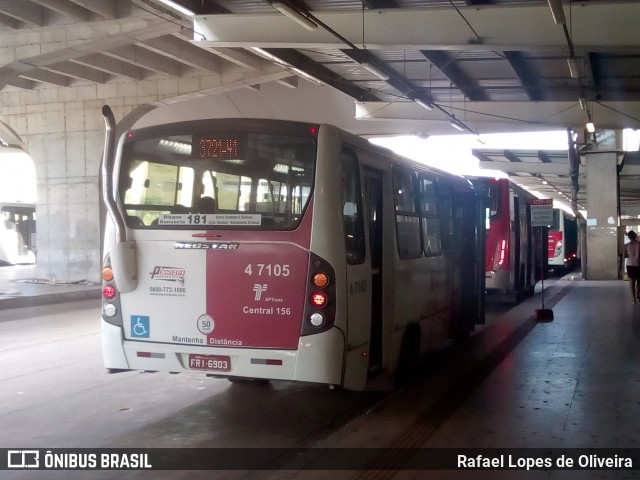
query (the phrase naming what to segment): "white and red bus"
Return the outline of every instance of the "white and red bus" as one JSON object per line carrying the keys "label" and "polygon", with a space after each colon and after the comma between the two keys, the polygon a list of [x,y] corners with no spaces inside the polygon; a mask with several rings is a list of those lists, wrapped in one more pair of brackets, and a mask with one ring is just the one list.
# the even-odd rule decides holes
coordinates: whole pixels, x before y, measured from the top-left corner
{"label": "white and red bus", "polygon": [[556,273],[562,273],[575,267],[578,261],[577,253],[578,233],[577,221],[573,216],[561,209],[553,208],[553,221],[549,228],[548,239],[548,266]]}
{"label": "white and red bus", "polygon": [[485,284],[488,293],[504,295],[517,301],[533,294],[536,282],[542,278],[547,265],[546,250],[546,235],[541,228],[534,228],[531,224],[531,203],[536,197],[506,178],[486,178],[474,178],[474,184],[485,193],[487,200],[485,207],[486,248],[485,267]]}
{"label": "white and red bus", "polygon": [[480,203],[472,185],[463,178],[415,164],[333,126],[270,120],[231,119],[193,121],[115,132],[113,116],[106,106],[107,136],[103,166],[103,195],[108,211],[104,243],[102,334],[104,362],[109,371],[134,370],[202,373],[236,379],[275,379],[323,383],[360,391],[374,375],[400,371],[428,349],[444,345],[453,336],[466,334],[484,319],[484,293],[481,258],[484,241]]}

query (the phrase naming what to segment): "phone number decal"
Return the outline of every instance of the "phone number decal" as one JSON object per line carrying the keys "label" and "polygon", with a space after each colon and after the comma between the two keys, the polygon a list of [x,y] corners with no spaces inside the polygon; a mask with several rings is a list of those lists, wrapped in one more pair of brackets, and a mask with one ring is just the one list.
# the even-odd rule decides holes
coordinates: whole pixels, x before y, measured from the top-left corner
{"label": "phone number decal", "polygon": [[186,287],[157,286],[152,286],[148,288],[151,295],[162,296],[186,296]]}

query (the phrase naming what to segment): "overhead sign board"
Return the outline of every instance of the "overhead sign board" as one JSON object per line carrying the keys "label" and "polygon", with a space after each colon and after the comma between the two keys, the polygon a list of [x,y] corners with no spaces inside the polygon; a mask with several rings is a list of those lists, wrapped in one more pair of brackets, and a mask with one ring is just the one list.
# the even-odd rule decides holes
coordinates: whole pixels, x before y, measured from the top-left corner
{"label": "overhead sign board", "polygon": [[533,227],[540,227],[549,226],[553,221],[553,199],[533,199],[531,203],[531,222]]}

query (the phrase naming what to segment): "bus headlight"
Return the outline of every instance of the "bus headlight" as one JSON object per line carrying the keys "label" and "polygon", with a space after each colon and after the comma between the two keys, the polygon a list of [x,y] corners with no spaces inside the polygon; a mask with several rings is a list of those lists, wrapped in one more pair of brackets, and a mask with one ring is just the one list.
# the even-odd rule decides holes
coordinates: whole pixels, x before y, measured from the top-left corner
{"label": "bus headlight", "polygon": [[325,322],[325,318],[324,317],[321,313],[317,312],[312,314],[311,314],[309,318],[310,322],[314,327],[319,328],[323,326]]}

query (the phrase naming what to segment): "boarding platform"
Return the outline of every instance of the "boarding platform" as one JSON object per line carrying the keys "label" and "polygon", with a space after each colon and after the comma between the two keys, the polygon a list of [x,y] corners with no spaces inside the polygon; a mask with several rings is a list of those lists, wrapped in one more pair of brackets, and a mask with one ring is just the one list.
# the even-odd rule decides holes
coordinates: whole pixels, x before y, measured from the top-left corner
{"label": "boarding platform", "polygon": [[[493,317],[465,344],[460,344],[425,360],[412,380],[386,398],[380,405],[354,420],[317,447],[383,449],[358,472],[331,472],[333,479],[474,479],[553,478],[598,479],[639,478],[640,414],[640,303],[634,305],[627,281],[584,281],[578,273],[545,283],[545,307],[553,309],[553,321],[536,321],[534,313],[540,306],[541,298],[539,285],[536,295],[515,307]],[[534,469],[451,469],[438,471],[413,469],[435,461],[429,454],[444,449],[443,454],[468,453],[480,448],[485,456],[511,452],[552,457],[562,451],[574,456],[585,462],[611,457],[621,468],[591,466],[580,470],[550,468]],[[328,472],[310,472],[312,462],[290,478],[320,478]],[[634,469],[625,468],[621,460],[628,457],[634,460]]]}

